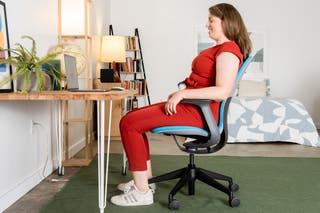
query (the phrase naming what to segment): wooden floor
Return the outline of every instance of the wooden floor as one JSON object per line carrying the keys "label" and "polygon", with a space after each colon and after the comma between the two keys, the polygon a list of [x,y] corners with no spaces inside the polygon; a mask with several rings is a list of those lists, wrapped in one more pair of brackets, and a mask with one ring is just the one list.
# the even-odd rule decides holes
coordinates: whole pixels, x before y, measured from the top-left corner
{"label": "wooden floor", "polygon": [[[320,158],[320,148],[311,147],[290,143],[238,143],[236,144],[228,144],[220,151],[210,155],[239,156],[250,156],[273,157],[313,157]],[[3,212],[5,213],[37,213],[41,207],[47,204],[50,200],[68,181],[78,170],[80,168],[74,167],[65,167],[65,176],[60,177],[54,173],[41,182],[41,183],[20,199],[13,205]],[[150,143],[150,151],[152,155],[160,155],[164,154],[169,155],[181,155],[185,154],[178,149],[172,137],[160,135],[148,135]],[[112,141],[110,149],[110,153],[122,153],[122,146],[120,141]],[[78,157],[82,155],[82,153],[78,153]]]}

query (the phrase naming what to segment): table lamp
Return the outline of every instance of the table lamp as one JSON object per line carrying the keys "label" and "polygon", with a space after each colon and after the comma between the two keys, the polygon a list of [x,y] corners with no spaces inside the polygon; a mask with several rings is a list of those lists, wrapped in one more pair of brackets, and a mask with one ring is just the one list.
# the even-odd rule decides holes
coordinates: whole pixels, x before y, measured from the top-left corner
{"label": "table lamp", "polygon": [[117,62],[119,63],[122,62],[126,62],[126,52],[125,37],[121,36],[116,36],[111,35],[107,36],[103,36],[102,39],[101,49],[100,60],[102,62],[112,63],[112,68],[106,69],[101,69],[100,72],[100,78],[101,82],[119,82],[120,80],[120,74],[116,71],[114,70]]}

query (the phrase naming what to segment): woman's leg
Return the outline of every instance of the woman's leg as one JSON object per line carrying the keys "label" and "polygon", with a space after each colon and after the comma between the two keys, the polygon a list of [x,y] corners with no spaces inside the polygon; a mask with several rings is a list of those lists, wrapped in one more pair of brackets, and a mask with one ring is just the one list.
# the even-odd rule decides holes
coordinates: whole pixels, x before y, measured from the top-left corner
{"label": "woman's leg", "polygon": [[130,189],[123,194],[111,197],[111,202],[117,205],[124,206],[132,206],[149,205],[153,203],[153,194],[151,188],[149,190],[148,179],[152,177],[150,154],[148,140],[145,133],[157,127],[171,125],[190,125],[202,128],[204,125],[202,120],[200,111],[194,106],[190,105],[178,104],[176,114],[170,116],[166,115],[164,109],[165,103],[160,103],[138,109],[130,112],[121,119],[120,125],[120,129],[122,141],[129,163],[129,170],[132,171],[134,182],[133,188],[129,184]]}
{"label": "woman's leg", "polygon": [[[138,189],[142,191],[147,188],[147,179],[153,176],[152,175],[150,157],[148,141],[145,133],[156,127],[170,125],[189,125],[203,127],[203,123],[199,109],[195,106],[184,104],[178,104],[177,109],[177,114],[169,116],[165,114],[164,107],[165,103],[159,103],[132,111],[123,117],[120,123],[120,131],[123,145],[127,155],[129,163],[129,170],[133,172],[134,179]],[[140,170],[143,173],[139,173]]]}
{"label": "woman's leg", "polygon": [[147,169],[143,171],[132,171],[132,174],[134,182],[138,190],[142,192],[145,192],[149,190],[148,179],[151,178],[152,178],[152,173],[150,157],[149,145],[148,140],[146,134],[143,134],[144,145],[145,147],[147,157],[146,166],[147,164]]}
{"label": "woman's leg", "polygon": [[133,179],[136,186],[141,192],[147,192],[145,191],[149,190],[148,179],[152,178],[152,174],[151,161],[149,160],[145,163],[147,163],[147,170],[143,171],[132,171]]}
{"label": "woman's leg", "polygon": [[132,171],[133,178],[135,185],[140,192],[147,192],[149,190],[148,181],[148,174],[147,170],[143,171]]}
{"label": "woman's leg", "polygon": [[152,172],[151,160],[148,160],[147,163],[147,173],[148,179],[152,178],[153,177]]}

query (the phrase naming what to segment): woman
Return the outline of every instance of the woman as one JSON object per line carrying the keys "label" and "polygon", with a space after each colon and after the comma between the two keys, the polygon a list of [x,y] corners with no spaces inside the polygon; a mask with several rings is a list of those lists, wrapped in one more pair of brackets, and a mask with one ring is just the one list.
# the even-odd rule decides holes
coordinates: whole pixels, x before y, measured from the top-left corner
{"label": "woman", "polygon": [[163,102],[138,109],[128,113],[120,122],[120,128],[122,141],[129,163],[129,169],[133,175],[133,180],[118,185],[118,189],[124,192],[123,194],[111,197],[111,202],[120,206],[132,206],[149,205],[153,203],[153,193],[155,189],[155,184],[148,185],[148,179],[152,177],[151,165],[148,141],[145,133],[156,127],[172,125],[189,125],[204,128],[204,122],[199,109],[194,105],[179,103],[183,99],[211,99],[216,101],[211,104],[211,109],[217,122],[218,119],[219,102],[228,98],[232,90],[238,69],[242,65],[243,61],[251,52],[251,43],[245,26],[239,13],[232,5],[221,3],[209,8],[209,12],[207,25],[209,37],[216,41],[216,45],[203,51],[193,60],[191,75],[182,82],[186,85],[186,89],[180,90],[169,95],[167,102]]}

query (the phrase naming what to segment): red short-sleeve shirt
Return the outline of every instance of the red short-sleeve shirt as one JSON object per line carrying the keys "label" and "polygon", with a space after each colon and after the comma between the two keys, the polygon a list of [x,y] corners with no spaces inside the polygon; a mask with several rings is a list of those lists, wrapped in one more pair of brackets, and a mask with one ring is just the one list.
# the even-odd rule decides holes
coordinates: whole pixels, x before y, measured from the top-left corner
{"label": "red short-sleeve shirt", "polygon": [[192,65],[192,71],[189,77],[184,80],[188,88],[199,88],[211,86],[215,86],[216,74],[216,59],[219,54],[223,52],[231,52],[239,58],[240,61],[239,68],[242,64],[243,60],[243,56],[238,46],[235,42],[231,41],[230,42],[226,42],[222,44],[211,47],[203,51],[193,60]]}
{"label": "red short-sleeve shirt", "polygon": [[[189,77],[185,79],[185,83],[188,89],[197,88],[201,88],[211,86],[216,86],[216,59],[219,54],[223,52],[228,52],[232,53],[238,57],[240,61],[239,69],[243,62],[243,56],[238,45],[233,41],[229,41],[218,45],[214,46],[204,50],[193,60],[192,65],[192,71]],[[212,102],[211,107],[212,111],[217,122],[218,122],[219,102]]]}

